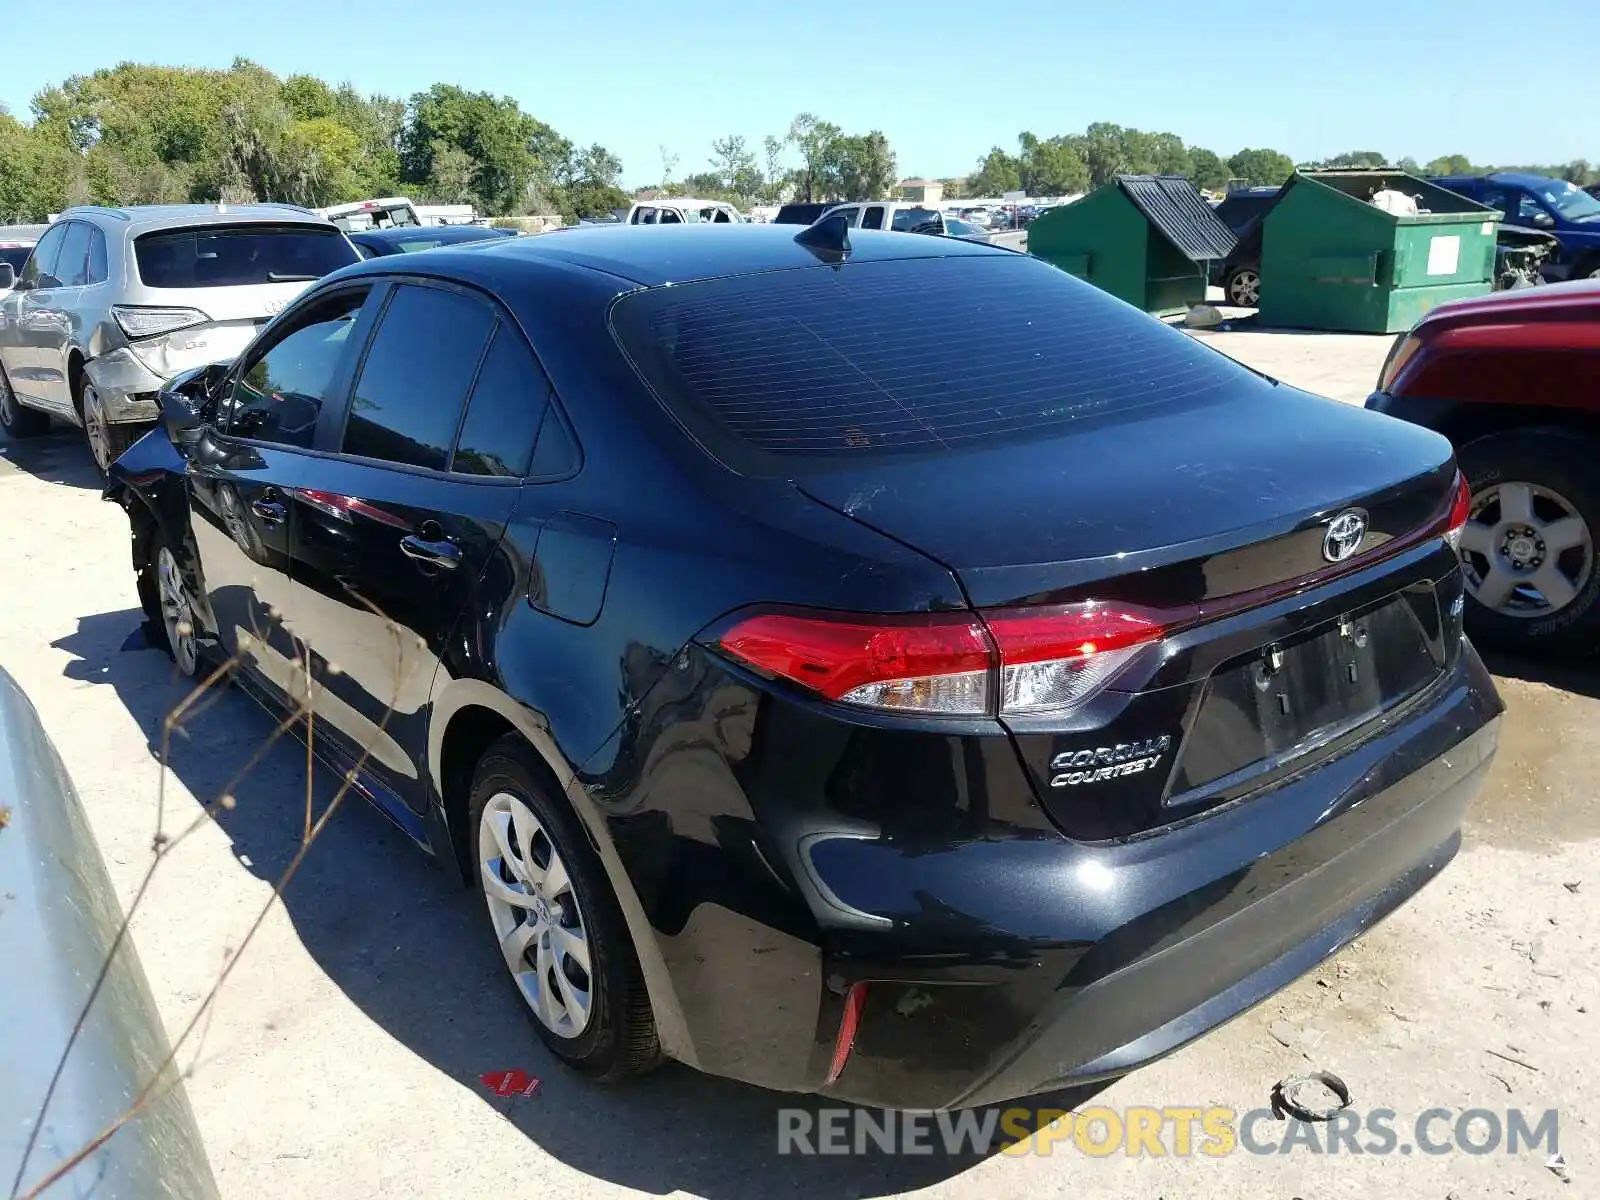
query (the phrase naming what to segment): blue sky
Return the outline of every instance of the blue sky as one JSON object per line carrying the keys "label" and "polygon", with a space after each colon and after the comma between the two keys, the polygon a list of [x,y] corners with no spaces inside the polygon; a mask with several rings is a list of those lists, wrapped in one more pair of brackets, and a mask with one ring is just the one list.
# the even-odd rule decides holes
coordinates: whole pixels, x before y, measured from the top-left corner
{"label": "blue sky", "polygon": [[402,97],[439,80],[508,95],[577,143],[600,142],[622,157],[630,186],[659,179],[661,143],[679,155],[678,175],[703,168],[713,137],[742,132],[753,148],[806,109],[857,133],[878,127],[889,136],[903,176],[965,173],[992,144],[1014,148],[1016,132],[1075,133],[1095,119],[1171,133],[1227,155],[1244,146],[1276,147],[1301,160],[1362,148],[1420,159],[1461,151],[1477,161],[1537,163],[1600,158],[1600,117],[1585,65],[1600,42],[1600,3],[1548,0],[1531,8],[1472,0],[1290,0],[1277,4],[1164,0],[1004,3],[957,0],[835,5],[755,0],[618,0],[554,5],[530,0],[244,0],[169,0],[137,7],[120,0],[0,0],[0,38],[7,50],[0,102],[22,117],[34,92],[69,76],[125,60],[220,67],[243,54],[282,74],[303,72]]}

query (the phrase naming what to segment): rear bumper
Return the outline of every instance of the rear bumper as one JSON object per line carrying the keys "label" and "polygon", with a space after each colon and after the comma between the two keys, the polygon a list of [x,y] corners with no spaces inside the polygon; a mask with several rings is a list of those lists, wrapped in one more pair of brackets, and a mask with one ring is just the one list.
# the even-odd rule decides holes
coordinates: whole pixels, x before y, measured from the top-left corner
{"label": "rear bumper", "polygon": [[1436,875],[1457,851],[1464,810],[1481,786],[1497,745],[1500,701],[1477,655],[1465,648],[1456,665],[1403,720],[1307,775],[1186,824],[1118,844],[1090,845],[1060,841],[977,842],[908,863],[881,842],[835,840],[810,859],[839,902],[860,912],[894,914],[894,928],[836,938],[826,959],[834,985],[866,980],[867,1000],[851,1056],[837,1082],[816,1089],[851,1101],[907,1108],[967,1107],[1122,1074],[1177,1049],[1280,989],[1384,917]]}
{"label": "rear bumper", "polygon": [[160,416],[156,395],[164,381],[136,358],[131,351],[124,347],[92,360],[85,365],[85,372],[101,399],[107,419],[114,423],[154,421]]}

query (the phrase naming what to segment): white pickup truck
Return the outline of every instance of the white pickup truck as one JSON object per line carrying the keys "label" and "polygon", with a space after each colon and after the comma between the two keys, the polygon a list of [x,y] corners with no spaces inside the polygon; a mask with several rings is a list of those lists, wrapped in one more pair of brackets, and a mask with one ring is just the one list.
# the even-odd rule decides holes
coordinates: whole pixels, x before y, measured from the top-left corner
{"label": "white pickup truck", "polygon": [[683,197],[665,197],[636,203],[630,209],[624,224],[725,223],[741,223],[745,220],[734,206],[725,202]]}

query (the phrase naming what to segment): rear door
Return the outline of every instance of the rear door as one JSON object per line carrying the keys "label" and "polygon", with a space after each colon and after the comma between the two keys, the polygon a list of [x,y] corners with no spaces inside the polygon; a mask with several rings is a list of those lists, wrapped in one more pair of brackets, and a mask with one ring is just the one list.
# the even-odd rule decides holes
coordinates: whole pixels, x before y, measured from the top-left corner
{"label": "rear door", "polygon": [[296,684],[296,605],[290,582],[289,553],[294,511],[289,498],[297,489],[313,485],[320,465],[312,450],[328,405],[348,388],[356,351],[371,320],[365,309],[374,289],[364,285],[340,289],[316,298],[247,352],[223,385],[219,410],[188,460],[188,480],[192,530],[202,584],[222,647],[230,655],[237,655],[271,699],[285,704],[304,690]]}
{"label": "rear door", "polygon": [[363,760],[363,787],[404,829],[420,838],[427,799],[424,778],[428,697],[445,642],[461,611],[478,598],[480,582],[513,515],[550,390],[521,334],[491,301],[475,292],[429,281],[406,281],[391,286],[357,375],[343,426],[330,431],[316,482],[293,493],[295,516],[294,575],[305,591],[297,616],[316,658],[328,663],[315,706],[320,728],[346,760]]}

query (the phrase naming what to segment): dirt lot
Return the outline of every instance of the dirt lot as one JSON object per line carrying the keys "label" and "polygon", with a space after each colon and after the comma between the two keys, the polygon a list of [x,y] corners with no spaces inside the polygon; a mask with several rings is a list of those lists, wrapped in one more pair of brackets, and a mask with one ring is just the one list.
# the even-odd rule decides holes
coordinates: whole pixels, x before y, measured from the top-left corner
{"label": "dirt lot", "polygon": [[[1457,861],[1410,906],[1322,968],[1229,1027],[1095,1095],[1093,1104],[1260,1108],[1278,1078],[1320,1066],[1346,1079],[1358,1109],[1393,1108],[1402,1134],[1428,1108],[1559,1109],[1561,1144],[1575,1182],[1564,1186],[1538,1156],[1237,1154],[1222,1158],[1088,1157],[1065,1145],[1048,1157],[778,1158],[775,1110],[794,1100],[672,1068],[623,1089],[595,1089],[554,1067],[516,1010],[466,897],[360,804],[343,811],[232,977],[204,1036],[190,1091],[220,1184],[227,1197],[689,1194],[731,1200],[754,1195],[1214,1197],[1518,1197],[1600,1195],[1597,991],[1600,808],[1592,791],[1600,770],[1600,668],[1495,662],[1508,708],[1500,758]],[[0,579],[5,579],[0,661],[32,695],[82,795],[117,886],[127,898],[148,857],[161,775],[150,748],[176,692],[167,659],[141,642],[121,511],[99,501],[81,442],[68,435],[0,447]],[[303,754],[281,745],[239,789],[237,808],[190,840],[163,865],[136,925],[136,941],[170,1029],[181,1029],[271,888],[302,823]],[[1389,339],[1218,332],[1215,346],[1300,385],[1357,403],[1371,386]],[[271,727],[243,696],[226,692],[175,750],[165,798],[168,829],[187,822]],[[480,1074],[519,1067],[544,1080],[538,1095],[511,1103],[486,1096]]]}

